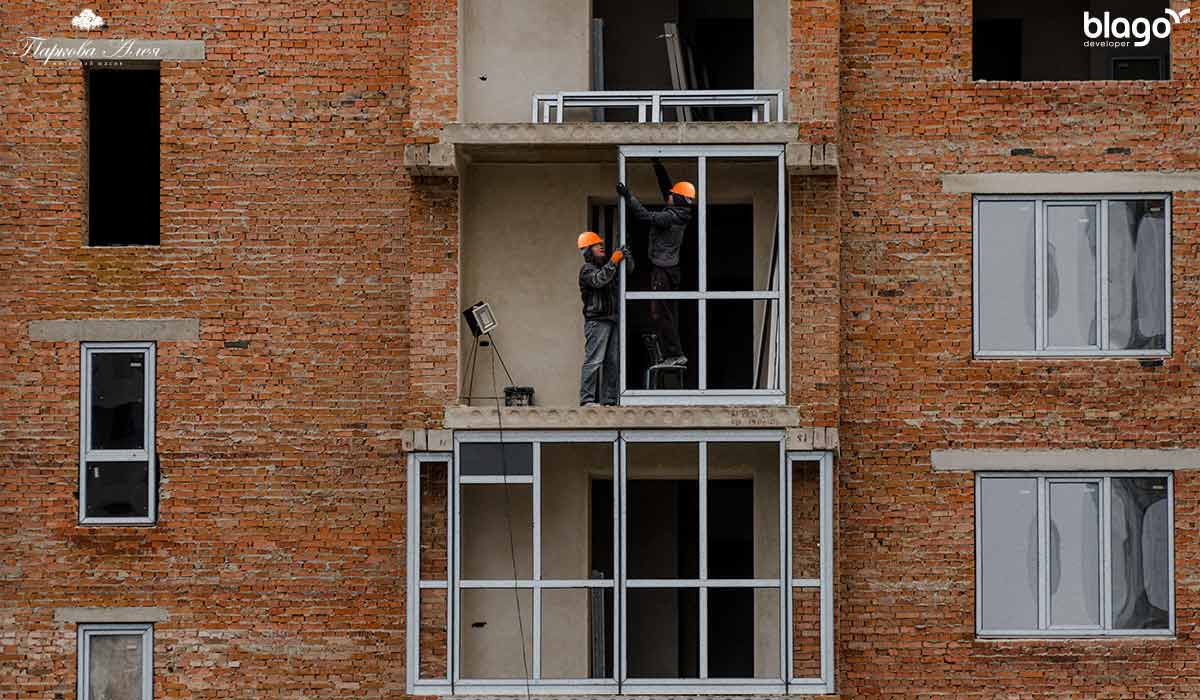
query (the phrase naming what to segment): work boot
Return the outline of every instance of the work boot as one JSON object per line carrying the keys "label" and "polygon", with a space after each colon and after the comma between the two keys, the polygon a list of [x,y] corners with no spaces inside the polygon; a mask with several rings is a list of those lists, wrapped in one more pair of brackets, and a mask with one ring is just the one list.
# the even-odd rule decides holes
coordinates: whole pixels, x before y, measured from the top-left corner
{"label": "work boot", "polygon": [[589,402],[587,403],[581,404],[582,407],[599,407],[600,405],[599,403],[595,402]]}
{"label": "work boot", "polygon": [[674,356],[664,359],[663,364],[670,366],[686,366],[688,362],[688,358],[682,354],[677,356]]}

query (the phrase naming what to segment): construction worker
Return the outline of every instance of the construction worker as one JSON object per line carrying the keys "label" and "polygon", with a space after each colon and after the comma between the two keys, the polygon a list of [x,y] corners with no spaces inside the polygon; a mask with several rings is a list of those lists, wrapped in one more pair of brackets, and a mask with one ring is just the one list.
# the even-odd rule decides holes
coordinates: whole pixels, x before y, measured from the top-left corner
{"label": "construction worker", "polygon": [[[693,217],[696,192],[693,183],[682,181],[672,184],[665,168],[657,158],[652,164],[667,207],[655,213],[647,210],[622,182],[618,182],[616,188],[618,195],[625,199],[634,218],[649,225],[649,238],[648,257],[651,264],[651,291],[664,292],[677,291],[681,285],[680,250],[685,232]],[[687,363],[680,340],[678,321],[678,301],[674,299],[652,299],[650,311],[664,358],[663,364],[681,366]]]}
{"label": "construction worker", "polygon": [[622,247],[607,258],[602,237],[593,232],[587,231],[578,235],[577,246],[583,255],[584,263],[578,275],[584,321],[585,351],[580,380],[580,406],[617,405],[619,369],[618,349],[619,339],[617,324],[618,313],[617,284],[618,265],[625,261],[631,272],[634,264],[627,248]]}

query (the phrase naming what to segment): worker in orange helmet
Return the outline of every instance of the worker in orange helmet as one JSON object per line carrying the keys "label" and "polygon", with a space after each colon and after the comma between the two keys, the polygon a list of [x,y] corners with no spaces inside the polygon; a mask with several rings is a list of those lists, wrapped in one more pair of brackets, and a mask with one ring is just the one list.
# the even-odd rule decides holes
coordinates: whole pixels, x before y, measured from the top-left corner
{"label": "worker in orange helmet", "polygon": [[617,291],[618,264],[625,262],[630,272],[633,268],[633,260],[627,248],[622,247],[607,257],[602,237],[588,230],[578,235],[577,246],[585,260],[578,276],[584,320],[585,353],[581,371],[580,404],[584,406],[617,405],[619,372],[618,357],[619,337],[617,327],[618,310]]}
{"label": "worker in orange helmet", "polygon": [[[685,232],[694,215],[696,189],[692,183],[683,181],[672,184],[665,168],[656,157],[653,164],[658,183],[667,206],[660,211],[651,212],[632,194],[623,182],[617,182],[616,189],[618,195],[625,199],[633,218],[649,225],[649,239],[648,258],[651,264],[650,289],[656,292],[678,291],[681,281],[680,252]],[[650,310],[664,359],[662,364],[684,366],[688,363],[680,341],[678,321],[678,301],[674,299],[652,299]]]}

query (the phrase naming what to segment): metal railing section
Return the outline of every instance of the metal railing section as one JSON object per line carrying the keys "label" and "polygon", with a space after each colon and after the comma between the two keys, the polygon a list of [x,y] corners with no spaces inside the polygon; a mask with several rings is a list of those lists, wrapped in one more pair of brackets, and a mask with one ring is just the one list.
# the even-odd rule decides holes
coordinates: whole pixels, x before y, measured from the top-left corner
{"label": "metal railing section", "polygon": [[691,109],[722,107],[748,107],[751,122],[782,122],[783,90],[666,90],[662,91],[567,91],[550,94],[535,94],[532,99],[532,122],[536,124],[563,123],[566,110],[577,109],[631,108],[637,110],[638,123],[659,123],[663,121],[664,110],[674,110],[678,121],[701,121],[692,118]]}

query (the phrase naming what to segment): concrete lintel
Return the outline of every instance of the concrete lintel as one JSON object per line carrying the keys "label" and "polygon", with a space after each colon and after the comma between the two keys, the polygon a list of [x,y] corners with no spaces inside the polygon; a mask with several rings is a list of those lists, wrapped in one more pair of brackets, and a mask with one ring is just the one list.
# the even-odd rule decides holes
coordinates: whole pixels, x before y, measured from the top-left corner
{"label": "concrete lintel", "polygon": [[443,452],[452,450],[452,431],[444,429],[431,429],[420,428],[403,430],[400,435],[402,452]]}
{"label": "concrete lintel", "polygon": [[1047,172],[963,173],[942,175],[942,189],[947,193],[1000,194],[1032,194],[1163,193],[1187,191],[1200,191],[1200,171],[1149,171],[1143,172],[1096,171],[1092,172]]}
{"label": "concrete lintel", "polygon": [[778,122],[699,122],[631,123],[569,122],[560,124],[506,123],[451,123],[442,128],[441,143],[461,145],[614,145],[729,144],[780,144],[797,141],[798,125]]}
{"label": "concrete lintel", "polygon": [[115,623],[156,623],[168,621],[168,614],[165,608],[157,607],[67,607],[54,609],[54,621],[60,623],[94,624]]}
{"label": "concrete lintel", "polygon": [[835,175],[838,171],[838,158],[836,144],[828,143],[787,143],[785,154],[785,161],[789,173],[803,175]]}
{"label": "concrete lintel", "polygon": [[403,160],[404,167],[413,175],[418,176],[441,177],[456,177],[458,173],[455,151],[453,144],[443,143],[435,144],[407,144],[404,149]]}
{"label": "concrete lintel", "polygon": [[[798,427],[802,421],[799,409],[783,406],[626,406],[585,408],[579,407],[505,407],[501,416],[504,429],[549,430],[667,428],[692,429],[783,428]],[[445,427],[450,429],[495,430],[498,425],[496,408],[453,405],[445,408]],[[828,441],[823,428],[822,440]]]}
{"label": "concrete lintel", "polygon": [[65,319],[61,320],[35,320],[29,322],[28,331],[31,340],[51,342],[152,341],[164,342],[199,340],[199,319]]}
{"label": "concrete lintel", "polygon": [[1116,470],[1167,470],[1200,469],[1200,449],[1070,449],[1054,450],[982,449],[949,449],[933,450],[931,456],[934,471],[1093,471]]}

